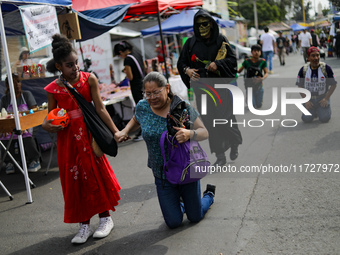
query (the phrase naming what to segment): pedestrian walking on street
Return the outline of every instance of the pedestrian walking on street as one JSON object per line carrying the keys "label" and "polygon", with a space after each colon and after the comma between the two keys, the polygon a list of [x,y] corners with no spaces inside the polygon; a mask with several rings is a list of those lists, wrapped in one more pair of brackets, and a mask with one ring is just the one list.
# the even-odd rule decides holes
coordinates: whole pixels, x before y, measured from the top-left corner
{"label": "pedestrian walking on street", "polygon": [[[123,130],[117,133],[120,142],[129,139],[128,134],[141,126],[142,131],[142,135],[147,146],[148,156],[148,166],[152,169],[155,180],[159,202],[164,219],[169,228],[175,228],[181,225],[183,220],[183,215],[185,212],[190,222],[199,222],[204,216],[214,201],[215,189],[215,185],[208,185],[201,199],[201,192],[200,181],[196,181],[191,183],[180,185],[171,184],[167,179],[163,170],[164,160],[161,152],[160,141],[162,133],[167,130],[167,116],[170,111],[171,103],[175,100],[180,99],[172,93],[171,88],[163,75],[157,72],[150,72],[144,79],[144,99],[137,104],[134,116]],[[185,104],[190,117],[190,121],[194,124],[192,130],[183,128],[174,127],[177,131],[175,138],[179,143],[183,143],[191,139],[199,141],[204,140],[208,138],[208,132],[200,119],[196,110],[187,103]],[[183,202],[179,201],[182,197]]]}
{"label": "pedestrian walking on street", "polygon": [[310,47],[312,44],[312,39],[311,34],[306,30],[308,29],[304,29],[302,33],[300,33],[299,38],[299,46],[302,50],[303,54],[303,57],[306,64],[307,62],[307,51]]}
{"label": "pedestrian walking on street", "polygon": [[[335,81],[333,72],[330,66],[320,61],[320,53],[317,47],[312,46],[308,49],[307,54],[309,63],[304,66],[299,70],[298,77],[296,85],[302,88],[308,89],[311,93],[311,98],[308,102],[304,104],[306,108],[312,115],[308,115],[302,114],[302,120],[307,123],[312,122],[314,118],[318,117],[320,122],[327,123],[331,118],[330,98],[334,91],[336,87],[337,82]],[[305,94],[300,94],[304,99]]]}
{"label": "pedestrian walking on street", "polygon": [[285,65],[285,56],[286,48],[285,50],[286,39],[287,38],[283,37],[282,31],[279,31],[279,36],[276,40],[276,46],[278,50],[278,54],[280,63],[280,65]]}
{"label": "pedestrian walking on street", "polygon": [[273,65],[272,62],[273,56],[276,52],[275,47],[275,39],[273,35],[269,33],[269,28],[265,26],[264,31],[265,33],[261,35],[261,39],[262,49],[263,56],[266,61],[269,65],[269,74],[273,74],[272,67],[273,69]]}
{"label": "pedestrian walking on street", "polygon": [[76,244],[85,243],[89,237],[93,232],[90,226],[90,218],[96,214],[99,214],[100,220],[100,224],[92,236],[95,238],[102,238],[107,236],[111,231],[114,226],[109,210],[115,211],[115,207],[120,199],[119,192],[120,186],[110,165],[105,155],[100,157],[96,156],[92,148],[92,136],[89,132],[84,120],[82,112],[77,102],[65,87],[64,82],[68,82],[75,89],[89,102],[93,101],[97,113],[113,134],[118,130],[104,106],[99,93],[98,81],[94,74],[87,73],[79,71],[78,56],[72,45],[66,37],[55,33],[52,38],[52,46],[53,58],[48,64],[47,70],[52,73],[61,72],[60,77],[45,87],[47,94],[49,112],[57,107],[66,110],[70,119],[68,127],[52,124],[53,119],[47,120],[45,119],[42,126],[46,131],[53,133],[57,133],[57,151],[60,179],[65,203],[64,218],[64,223],[79,223],[80,227],[78,234],[73,238],[71,242]]}
{"label": "pedestrian walking on street", "polygon": [[329,35],[328,38],[328,57],[333,57],[334,45],[334,40],[333,35]]}
{"label": "pedestrian walking on street", "polygon": [[291,36],[291,37],[293,52],[295,55],[297,52],[298,38],[298,36],[294,34],[294,35]]}
{"label": "pedestrian walking on street", "polygon": [[[141,56],[138,52],[134,51],[132,45],[126,41],[122,41],[114,46],[114,52],[115,56],[118,56],[124,59],[124,68],[126,75],[130,82],[131,92],[136,106],[138,102],[143,99],[143,95],[142,90],[143,79],[145,75],[146,65]],[[137,141],[142,141],[141,130],[140,129],[132,140]]]}
{"label": "pedestrian walking on street", "polygon": [[291,47],[291,40],[288,38],[287,34],[285,38],[285,43],[286,55],[289,56],[289,53],[293,51],[291,49],[292,45]]}
{"label": "pedestrian walking on street", "polygon": [[312,41],[311,46],[318,47],[320,47],[320,43],[318,35],[315,33],[314,29],[311,29],[311,33]]}
{"label": "pedestrian walking on street", "polygon": [[337,33],[334,38],[334,46],[337,58],[340,58],[340,29],[337,29]]}
{"label": "pedestrian walking on street", "polygon": [[248,96],[248,88],[251,87],[252,89],[252,102],[255,109],[261,108],[262,106],[264,89],[263,91],[263,81],[268,75],[267,65],[265,60],[262,58],[260,58],[261,52],[261,45],[253,45],[251,48],[252,57],[244,60],[241,67],[237,70],[239,74],[244,69],[246,70],[245,79],[245,85],[247,92],[247,98]]}
{"label": "pedestrian walking on street", "polygon": [[[200,93],[206,93],[191,84],[201,78],[229,78],[229,82],[235,84],[235,79],[237,72],[237,62],[235,53],[229,44],[229,40],[219,32],[219,28],[216,22],[209,13],[203,10],[199,10],[194,17],[194,35],[187,40],[180,55],[177,65],[182,80],[189,89],[191,88],[195,91],[196,98],[200,98]],[[213,126],[213,122],[212,118],[226,119],[230,122],[237,123],[235,115],[233,113],[232,98],[229,92],[224,89],[221,93],[223,104],[223,109],[216,108],[215,106],[207,107],[208,111],[206,115],[201,116],[204,124],[209,132],[209,144],[211,153],[215,153],[216,157],[215,166],[224,166],[227,162],[225,153],[230,147],[230,159],[235,160],[238,156],[238,148],[242,141],[242,136],[237,124],[233,124],[232,127],[226,125],[225,127],[221,126],[217,128]],[[199,100],[197,100],[197,109],[201,109]],[[202,63],[205,62],[210,64]]]}

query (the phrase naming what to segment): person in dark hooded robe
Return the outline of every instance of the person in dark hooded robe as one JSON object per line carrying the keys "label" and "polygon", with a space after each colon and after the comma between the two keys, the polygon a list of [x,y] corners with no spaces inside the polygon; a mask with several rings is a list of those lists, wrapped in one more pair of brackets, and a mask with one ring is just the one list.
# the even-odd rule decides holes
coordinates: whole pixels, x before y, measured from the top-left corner
{"label": "person in dark hooded robe", "polygon": [[[201,110],[201,103],[200,99],[202,94],[206,94],[207,88],[213,88],[216,83],[217,79],[219,84],[236,84],[237,62],[235,53],[232,49],[226,37],[219,33],[219,28],[216,22],[209,13],[203,10],[199,10],[194,17],[194,36],[187,40],[180,55],[177,66],[181,77],[183,81],[188,88],[193,88],[197,101],[197,109]],[[238,147],[242,142],[242,137],[237,124],[229,125],[237,122],[235,116],[233,115],[232,96],[229,90],[225,89],[214,89],[220,105],[216,106],[215,100],[211,97],[207,97],[207,114],[201,114],[202,119],[209,132],[209,143],[211,152],[216,154],[217,159],[214,165],[221,166],[227,163],[225,153],[230,147],[230,159],[235,160],[238,156]],[[214,119],[222,119],[228,121],[227,125],[214,125]],[[200,79],[202,78],[210,78],[208,79]]]}

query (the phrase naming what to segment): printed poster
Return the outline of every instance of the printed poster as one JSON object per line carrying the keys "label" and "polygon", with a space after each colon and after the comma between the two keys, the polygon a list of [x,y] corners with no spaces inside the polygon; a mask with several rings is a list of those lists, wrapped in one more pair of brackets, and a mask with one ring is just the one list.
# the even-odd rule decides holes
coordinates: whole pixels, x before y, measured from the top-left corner
{"label": "printed poster", "polygon": [[50,45],[52,41],[52,35],[59,33],[59,28],[56,10],[54,6],[40,5],[30,5],[26,6],[19,7],[21,15],[29,48],[30,53],[43,49],[45,47]]}

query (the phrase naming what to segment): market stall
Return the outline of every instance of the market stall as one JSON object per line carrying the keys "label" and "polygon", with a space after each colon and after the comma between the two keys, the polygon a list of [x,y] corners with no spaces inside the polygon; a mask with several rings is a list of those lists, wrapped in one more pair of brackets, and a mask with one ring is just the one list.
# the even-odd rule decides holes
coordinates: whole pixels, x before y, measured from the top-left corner
{"label": "market stall", "polygon": [[[19,145],[23,168],[23,172],[25,179],[28,201],[27,203],[33,203],[30,186],[27,169],[26,161],[22,136],[22,126],[19,114],[15,97],[15,90],[13,85],[12,72],[7,43],[6,38],[6,32],[11,30],[5,28],[6,21],[4,20],[3,13],[5,12],[7,13],[14,12],[18,13],[18,19],[21,19],[20,15],[18,11],[18,7],[28,5],[50,6],[69,7],[73,4],[71,0],[4,0],[0,2],[0,32],[2,43],[4,58],[6,64],[8,80],[9,80],[9,87],[12,100],[14,115],[15,131],[18,135],[18,139]],[[3,187],[7,194],[9,193],[7,189]],[[9,194],[10,198],[12,196]],[[1,182],[2,186],[4,186]]]}

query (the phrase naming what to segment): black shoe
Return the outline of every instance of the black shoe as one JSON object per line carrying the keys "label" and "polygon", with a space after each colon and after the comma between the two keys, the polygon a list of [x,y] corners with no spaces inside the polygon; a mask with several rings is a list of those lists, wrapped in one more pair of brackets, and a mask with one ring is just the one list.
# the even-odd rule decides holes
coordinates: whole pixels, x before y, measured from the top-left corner
{"label": "black shoe", "polygon": [[137,136],[137,134],[133,139],[134,142],[142,141],[143,139],[142,135]]}
{"label": "black shoe", "polygon": [[230,158],[232,160],[236,160],[238,156],[238,145],[231,145]]}
{"label": "black shoe", "polygon": [[227,162],[226,158],[217,158],[216,162],[212,165],[214,166],[224,166]]}
{"label": "black shoe", "polygon": [[215,195],[216,186],[211,184],[207,184],[206,190],[205,190],[203,194],[209,193],[213,194],[214,197]]}
{"label": "black shoe", "polygon": [[282,65],[285,65],[285,62],[283,61]]}

